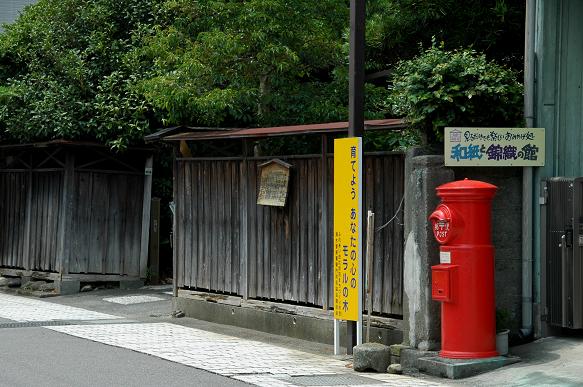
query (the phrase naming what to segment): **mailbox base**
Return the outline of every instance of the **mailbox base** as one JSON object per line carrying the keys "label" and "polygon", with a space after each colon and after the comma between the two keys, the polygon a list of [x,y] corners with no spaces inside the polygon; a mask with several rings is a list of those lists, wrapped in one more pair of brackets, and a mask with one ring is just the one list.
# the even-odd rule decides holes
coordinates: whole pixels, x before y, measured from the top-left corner
{"label": "mailbox base", "polygon": [[446,359],[439,357],[427,357],[418,359],[418,370],[426,374],[452,379],[458,379],[470,377],[482,373],[494,370],[501,367],[521,361],[518,357],[509,357],[499,356],[483,359]]}
{"label": "mailbox base", "polygon": [[477,359],[495,357],[500,355],[497,351],[475,352],[469,352],[449,351],[444,350],[439,352],[439,357],[445,358],[456,359]]}

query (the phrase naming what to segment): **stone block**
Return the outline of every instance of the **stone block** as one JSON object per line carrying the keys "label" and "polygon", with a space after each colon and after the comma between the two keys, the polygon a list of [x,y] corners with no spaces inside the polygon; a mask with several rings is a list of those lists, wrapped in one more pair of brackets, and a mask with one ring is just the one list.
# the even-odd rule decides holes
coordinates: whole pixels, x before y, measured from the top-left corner
{"label": "stone block", "polygon": [[400,364],[401,362],[401,351],[404,349],[411,348],[403,344],[395,344],[390,346],[391,354],[391,364]]}
{"label": "stone block", "polygon": [[123,290],[127,290],[138,289],[144,286],[144,280],[138,279],[136,280],[121,280],[119,284],[119,288]]}
{"label": "stone block", "polygon": [[28,281],[24,286],[25,289],[30,290],[36,291],[41,290],[41,288],[47,284],[45,281]]}
{"label": "stone block", "polygon": [[21,284],[21,280],[20,278],[6,277],[0,277],[0,286],[15,287],[19,287]]}
{"label": "stone block", "polygon": [[377,343],[365,343],[360,345],[355,346],[353,352],[353,367],[355,371],[361,372],[371,370],[378,372],[386,372],[390,362],[390,348],[385,345]]}
{"label": "stone block", "polygon": [[387,372],[390,374],[402,374],[402,368],[401,364],[392,364],[388,367]]}
{"label": "stone block", "polygon": [[404,369],[418,369],[418,361],[420,358],[437,356],[438,352],[436,351],[423,351],[411,348],[405,348],[401,350],[400,363]]}
{"label": "stone block", "polygon": [[418,367],[419,371],[430,375],[452,379],[459,379],[472,376],[499,368],[520,361],[518,357],[506,357],[502,356],[480,359],[448,359],[435,356],[436,357],[426,357],[418,359]]}
{"label": "stone block", "polygon": [[80,289],[80,282],[79,280],[71,279],[65,279],[61,281],[55,281],[58,293],[62,295],[73,294],[79,293]]}
{"label": "stone block", "polygon": [[[57,285],[53,282],[44,282],[39,286],[38,290],[43,291],[55,291],[57,287]],[[38,281],[41,282],[43,281]]]}
{"label": "stone block", "polygon": [[403,344],[395,344],[390,346],[391,355],[396,356],[401,356],[401,351],[404,349],[408,349],[409,347]]}

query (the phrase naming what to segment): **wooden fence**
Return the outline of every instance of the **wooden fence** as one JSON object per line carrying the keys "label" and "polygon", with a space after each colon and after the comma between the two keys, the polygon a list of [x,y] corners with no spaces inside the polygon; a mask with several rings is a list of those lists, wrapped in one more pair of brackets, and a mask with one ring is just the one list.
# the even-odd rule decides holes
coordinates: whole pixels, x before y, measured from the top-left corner
{"label": "wooden fence", "polygon": [[[333,159],[329,155],[324,162],[321,156],[279,157],[292,165],[287,203],[284,208],[256,205],[259,184],[258,167],[266,158],[197,159],[193,158],[177,159],[175,177],[175,197],[176,207],[175,230],[176,278],[178,287],[241,295],[250,298],[289,302],[330,308],[333,304],[333,221]],[[403,238],[402,215],[377,233],[375,239],[373,312],[391,315],[402,315],[403,262]],[[404,185],[404,155],[399,153],[366,154],[365,165],[366,209],[374,210],[379,226],[396,213],[403,199]]]}
{"label": "wooden fence", "polygon": [[[147,158],[143,152],[125,157],[111,155],[104,151],[93,148],[56,147],[21,149],[17,147],[1,149],[0,174],[0,272],[5,273],[12,268],[16,274],[23,270],[65,274],[81,274],[116,275],[144,278],[146,274],[147,242],[149,222],[149,204],[151,176],[144,176],[144,164]],[[147,160],[151,169],[151,157]]]}

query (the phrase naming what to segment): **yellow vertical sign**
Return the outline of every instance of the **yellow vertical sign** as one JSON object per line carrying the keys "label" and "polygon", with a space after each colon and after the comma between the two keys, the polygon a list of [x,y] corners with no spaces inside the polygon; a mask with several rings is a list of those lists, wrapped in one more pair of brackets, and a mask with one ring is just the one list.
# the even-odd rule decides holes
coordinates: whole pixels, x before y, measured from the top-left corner
{"label": "yellow vertical sign", "polygon": [[361,313],[360,296],[361,235],[360,230],[362,209],[360,208],[362,188],[362,139],[358,137],[338,139],[334,140],[334,315],[335,319],[343,320],[358,321]]}

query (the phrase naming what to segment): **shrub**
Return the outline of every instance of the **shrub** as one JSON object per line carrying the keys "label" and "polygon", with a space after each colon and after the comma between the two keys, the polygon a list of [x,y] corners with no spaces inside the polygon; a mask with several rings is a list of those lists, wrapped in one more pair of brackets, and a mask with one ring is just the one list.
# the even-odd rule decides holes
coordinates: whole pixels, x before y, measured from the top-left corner
{"label": "shrub", "polygon": [[523,120],[523,108],[522,85],[517,79],[517,74],[509,69],[487,60],[485,56],[471,49],[461,49],[447,52],[442,45],[438,46],[434,43],[432,47],[426,50],[414,59],[400,62],[394,71],[388,99],[389,109],[393,114],[404,117],[412,129],[418,130],[427,144],[443,141],[443,127],[450,126],[507,127],[521,125]]}

